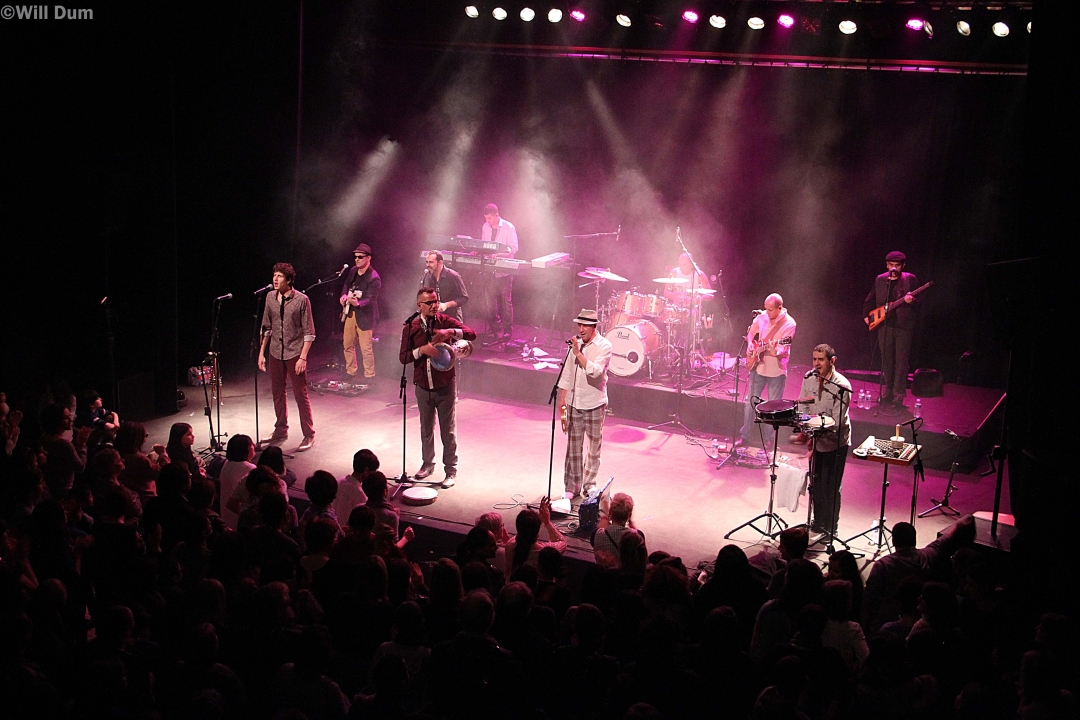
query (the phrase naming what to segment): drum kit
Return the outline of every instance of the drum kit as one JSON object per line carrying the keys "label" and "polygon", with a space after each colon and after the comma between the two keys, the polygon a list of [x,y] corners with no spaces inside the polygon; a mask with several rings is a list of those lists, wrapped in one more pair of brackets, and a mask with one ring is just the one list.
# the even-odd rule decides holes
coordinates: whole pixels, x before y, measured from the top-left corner
{"label": "drum kit", "polygon": [[701,312],[701,301],[716,294],[715,290],[704,288],[683,288],[691,282],[688,278],[668,277],[654,278],[653,282],[669,291],[652,294],[639,293],[636,289],[612,292],[607,303],[600,303],[600,286],[606,282],[625,283],[629,280],[605,268],[589,267],[577,274],[588,281],[579,287],[593,286],[599,315],[601,332],[612,344],[612,359],[609,366],[610,372],[621,377],[629,377],[646,370],[650,379],[656,375],[675,370],[685,358],[699,356],[701,366],[706,364],[702,350],[702,330],[706,321]]}

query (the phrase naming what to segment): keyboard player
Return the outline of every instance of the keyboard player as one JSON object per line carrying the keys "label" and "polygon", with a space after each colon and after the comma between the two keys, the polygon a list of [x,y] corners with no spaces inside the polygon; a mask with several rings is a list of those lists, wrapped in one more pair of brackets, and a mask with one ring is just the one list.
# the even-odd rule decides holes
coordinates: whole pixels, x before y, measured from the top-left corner
{"label": "keyboard player", "polygon": [[[513,329],[512,274],[500,272],[495,272],[492,285],[493,302],[489,310],[489,329],[491,333],[503,339],[512,339]],[[518,236],[514,225],[501,217],[497,205],[490,203],[482,209],[485,221],[482,227],[481,241],[502,243],[510,248],[508,252],[500,253],[495,257],[513,258],[519,248]]]}

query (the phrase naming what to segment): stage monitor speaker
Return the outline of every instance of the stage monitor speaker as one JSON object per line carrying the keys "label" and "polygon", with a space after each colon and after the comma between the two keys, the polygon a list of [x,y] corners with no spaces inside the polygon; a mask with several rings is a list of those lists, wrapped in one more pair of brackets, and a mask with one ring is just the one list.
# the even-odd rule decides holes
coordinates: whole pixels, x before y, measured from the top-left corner
{"label": "stage monitor speaker", "polygon": [[939,397],[943,396],[944,379],[938,370],[930,368],[920,368],[914,371],[912,383],[912,394],[916,397]]}

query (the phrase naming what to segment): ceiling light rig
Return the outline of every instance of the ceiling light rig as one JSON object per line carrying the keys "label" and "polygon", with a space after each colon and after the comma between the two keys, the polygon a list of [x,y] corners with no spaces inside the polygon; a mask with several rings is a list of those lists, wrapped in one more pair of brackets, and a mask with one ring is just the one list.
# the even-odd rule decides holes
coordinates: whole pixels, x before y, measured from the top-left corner
{"label": "ceiling light rig", "polygon": [[713,27],[719,29],[726,27],[727,23],[726,18],[720,15],[711,15],[709,19],[709,24]]}

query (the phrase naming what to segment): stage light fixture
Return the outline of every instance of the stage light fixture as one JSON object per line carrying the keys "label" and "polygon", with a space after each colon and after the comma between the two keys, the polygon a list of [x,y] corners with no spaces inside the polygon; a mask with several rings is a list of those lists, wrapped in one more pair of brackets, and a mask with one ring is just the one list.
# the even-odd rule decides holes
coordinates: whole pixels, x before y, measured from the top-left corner
{"label": "stage light fixture", "polygon": [[1031,33],[1031,29],[1032,23],[1029,21],[1027,24],[1026,28],[1028,33],[1030,34]]}
{"label": "stage light fixture", "polygon": [[844,34],[849,35],[854,34],[857,30],[857,25],[854,21],[850,20],[844,20],[839,23],[839,30]]}
{"label": "stage light fixture", "polygon": [[531,22],[535,17],[535,11],[528,7],[524,7],[520,12],[520,19],[526,22]]}
{"label": "stage light fixture", "polygon": [[795,23],[795,18],[788,14],[781,14],[777,19],[778,24],[785,28],[789,28],[793,27]]}
{"label": "stage light fixture", "polygon": [[471,5],[465,7],[465,14],[470,18],[478,18],[479,14],[478,7]]}
{"label": "stage light fixture", "polygon": [[550,23],[557,23],[561,21],[563,17],[563,13],[561,9],[554,8],[549,11],[547,17]]}
{"label": "stage light fixture", "polygon": [[569,13],[571,18],[578,22],[582,22],[586,19],[586,15],[583,11],[579,10],[574,10]]}
{"label": "stage light fixture", "polygon": [[630,17],[621,13],[616,16],[616,21],[620,26],[625,27],[630,27],[632,23]]}
{"label": "stage light fixture", "polygon": [[924,24],[923,29],[926,33],[928,37],[932,38],[934,34],[933,27],[929,21],[925,21]]}
{"label": "stage light fixture", "polygon": [[971,32],[971,27],[969,23],[965,20],[961,20],[956,23],[956,26],[958,33],[965,37],[970,36]]}
{"label": "stage light fixture", "polygon": [[699,14],[693,10],[686,10],[682,15],[683,20],[693,24],[698,22],[699,18]]}
{"label": "stage light fixture", "polygon": [[709,17],[709,22],[712,27],[719,29],[726,27],[727,21],[723,16],[717,15],[713,15]]}
{"label": "stage light fixture", "polygon": [[992,31],[995,36],[1003,38],[1009,35],[1010,29],[1008,25],[1005,22],[999,21],[992,25]]}
{"label": "stage light fixture", "polygon": [[760,30],[764,28],[765,24],[762,18],[755,16],[748,19],[747,23],[750,28],[754,30]]}
{"label": "stage light fixture", "polygon": [[907,21],[906,26],[909,29],[916,31],[920,31],[924,29],[924,20],[916,18],[912,18]]}
{"label": "stage light fixture", "polygon": [[493,17],[497,20],[505,20],[507,16],[506,10],[501,7],[495,7],[492,11]]}

